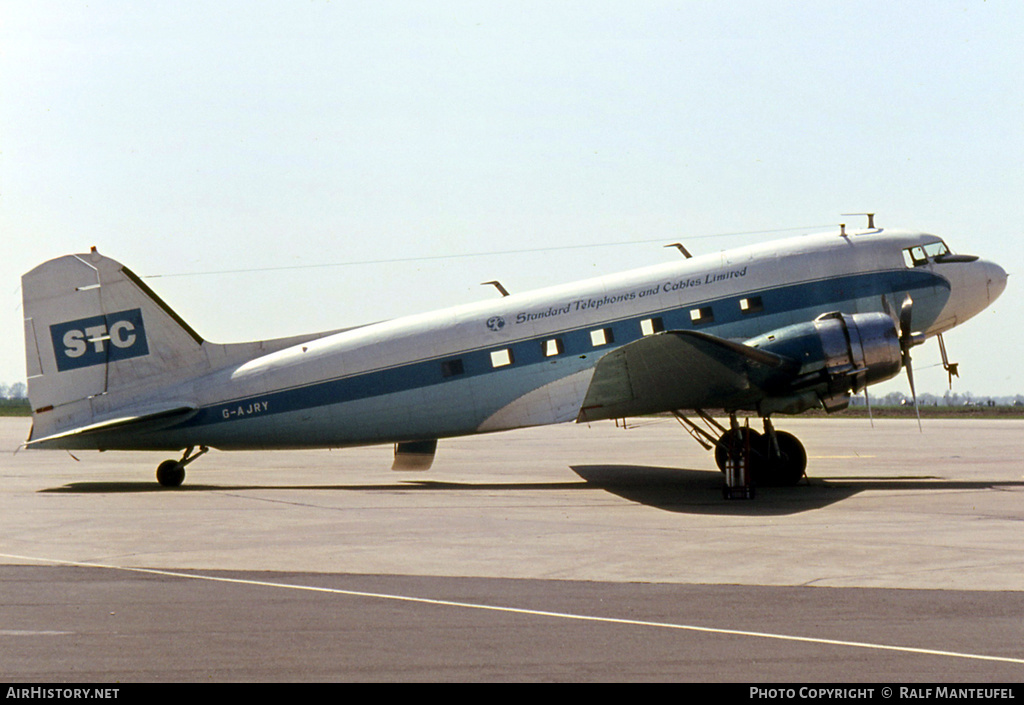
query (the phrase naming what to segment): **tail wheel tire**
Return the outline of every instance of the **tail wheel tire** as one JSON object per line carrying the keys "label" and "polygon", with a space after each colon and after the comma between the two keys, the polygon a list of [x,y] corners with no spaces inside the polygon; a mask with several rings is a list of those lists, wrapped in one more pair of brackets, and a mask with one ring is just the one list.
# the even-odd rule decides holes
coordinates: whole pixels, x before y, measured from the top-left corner
{"label": "tail wheel tire", "polygon": [[166,460],[159,465],[156,472],[157,480],[161,486],[168,487],[178,487],[183,483],[185,476],[185,467],[175,460]]}

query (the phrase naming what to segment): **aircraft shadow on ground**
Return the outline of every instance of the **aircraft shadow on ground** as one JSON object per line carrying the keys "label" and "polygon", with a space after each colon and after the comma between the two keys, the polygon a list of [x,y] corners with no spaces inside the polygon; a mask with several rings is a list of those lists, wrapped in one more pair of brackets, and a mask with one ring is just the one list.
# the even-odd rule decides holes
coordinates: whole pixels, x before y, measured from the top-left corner
{"label": "aircraft shadow on ground", "polygon": [[587,483],[628,500],[667,511],[692,514],[735,515],[787,515],[820,508],[851,496],[860,490],[849,488],[841,488],[805,480],[795,487],[756,487],[754,499],[727,499],[723,497],[724,474],[716,470],[699,470],[680,468],[628,465],[580,465],[571,467]]}
{"label": "aircraft shadow on ground", "polygon": [[724,475],[718,471],[620,464],[569,466],[583,481],[565,481],[518,483],[445,482],[420,479],[378,484],[280,485],[214,485],[194,483],[171,489],[162,487],[154,481],[122,482],[78,482],[39,491],[44,493],[99,494],[173,492],[245,491],[250,490],[290,491],[294,490],[370,492],[375,491],[437,492],[508,491],[603,491],[646,506],[677,513],[728,515],[788,515],[821,508],[865,491],[979,490],[1014,488],[1024,487],[1024,482],[987,482],[950,480],[929,476],[857,476],[837,478],[809,478],[792,487],[757,487],[754,500],[723,498]]}
{"label": "aircraft shadow on ground", "polygon": [[737,515],[788,515],[821,508],[868,490],[900,491],[955,490],[981,490],[1016,487],[1024,487],[1024,482],[989,482],[948,480],[932,476],[805,478],[797,486],[779,487],[756,487],[754,500],[723,498],[724,475],[717,471],[629,465],[579,465],[571,468],[588,483],[629,500],[668,511],[696,514]]}
{"label": "aircraft shadow on ground", "polygon": [[193,492],[265,490],[270,491],[347,491],[351,492],[394,491],[488,491],[500,490],[519,491],[545,490],[588,489],[586,483],[574,482],[527,483],[464,483],[423,480],[404,480],[399,482],[382,484],[277,485],[269,484],[228,484],[216,485],[189,483],[173,488],[166,488],[153,481],[109,482],[78,482],[38,491],[42,493],[88,494],[93,493],[186,493]]}

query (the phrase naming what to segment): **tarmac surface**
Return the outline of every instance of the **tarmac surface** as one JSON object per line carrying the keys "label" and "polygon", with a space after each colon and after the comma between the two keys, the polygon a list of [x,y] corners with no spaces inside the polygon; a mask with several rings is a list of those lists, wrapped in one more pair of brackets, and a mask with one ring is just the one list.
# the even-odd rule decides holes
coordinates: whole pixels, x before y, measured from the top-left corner
{"label": "tarmac surface", "polygon": [[190,465],[184,486],[168,491],[155,483],[155,467],[169,454],[12,451],[27,437],[29,420],[0,418],[0,680],[8,683],[304,681],[647,681],[789,683],[1021,682],[1024,665],[1024,421],[925,420],[923,433],[914,421],[841,419],[781,418],[776,425],[799,436],[808,450],[808,479],[795,488],[759,488],[754,500],[723,500],[722,477],[711,458],[671,419],[642,420],[624,430],[609,422],[551,427],[441,441],[433,469],[416,473],[391,472],[391,447],[289,452],[212,452]]}

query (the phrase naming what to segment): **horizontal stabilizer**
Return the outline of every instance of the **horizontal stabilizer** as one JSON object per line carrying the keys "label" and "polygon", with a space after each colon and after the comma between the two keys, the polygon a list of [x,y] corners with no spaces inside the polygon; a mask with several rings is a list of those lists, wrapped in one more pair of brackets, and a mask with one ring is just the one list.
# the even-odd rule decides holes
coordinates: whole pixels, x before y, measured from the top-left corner
{"label": "horizontal stabilizer", "polygon": [[109,419],[38,439],[30,437],[26,445],[31,448],[87,449],[102,448],[102,444],[98,444],[96,436],[109,435],[113,437],[125,433],[134,434],[158,429],[186,420],[196,413],[197,408],[189,405],[179,405],[138,414]]}
{"label": "horizontal stabilizer", "polygon": [[578,419],[583,421],[641,415],[680,409],[709,408],[742,408],[755,403],[779,383],[790,380],[799,364],[789,358],[704,333],[693,331],[667,331],[635,341],[605,355],[598,363]]}

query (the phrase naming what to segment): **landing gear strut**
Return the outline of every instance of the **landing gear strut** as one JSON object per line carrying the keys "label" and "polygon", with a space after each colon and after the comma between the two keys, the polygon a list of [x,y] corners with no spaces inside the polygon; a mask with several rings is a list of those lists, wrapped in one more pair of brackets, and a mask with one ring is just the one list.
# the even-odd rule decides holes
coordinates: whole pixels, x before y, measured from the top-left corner
{"label": "landing gear strut", "polygon": [[734,413],[730,415],[730,429],[721,436],[716,447],[716,463],[722,450],[724,461],[719,465],[725,475],[725,484],[723,488],[723,498],[728,499],[753,499],[755,495],[755,487],[752,462],[753,452],[752,445],[759,445],[759,436],[747,426],[740,427]]}
{"label": "landing gear strut", "polygon": [[185,476],[185,466],[210,450],[205,446],[201,446],[199,452],[193,455],[194,446],[190,446],[185,451],[182,458],[178,460],[169,459],[160,463],[156,471],[156,477],[159,484],[165,487],[178,487],[183,483]]}
{"label": "landing gear strut", "polygon": [[800,441],[792,434],[775,430],[770,418],[763,417],[764,433],[738,424],[735,413],[730,414],[730,427],[726,428],[701,409],[696,412],[711,430],[706,430],[678,412],[673,412],[696,440],[707,449],[713,449],[716,465],[725,473],[732,455],[733,465],[741,456],[753,484],[763,486],[789,486],[797,484],[804,476],[807,462],[806,452]]}

